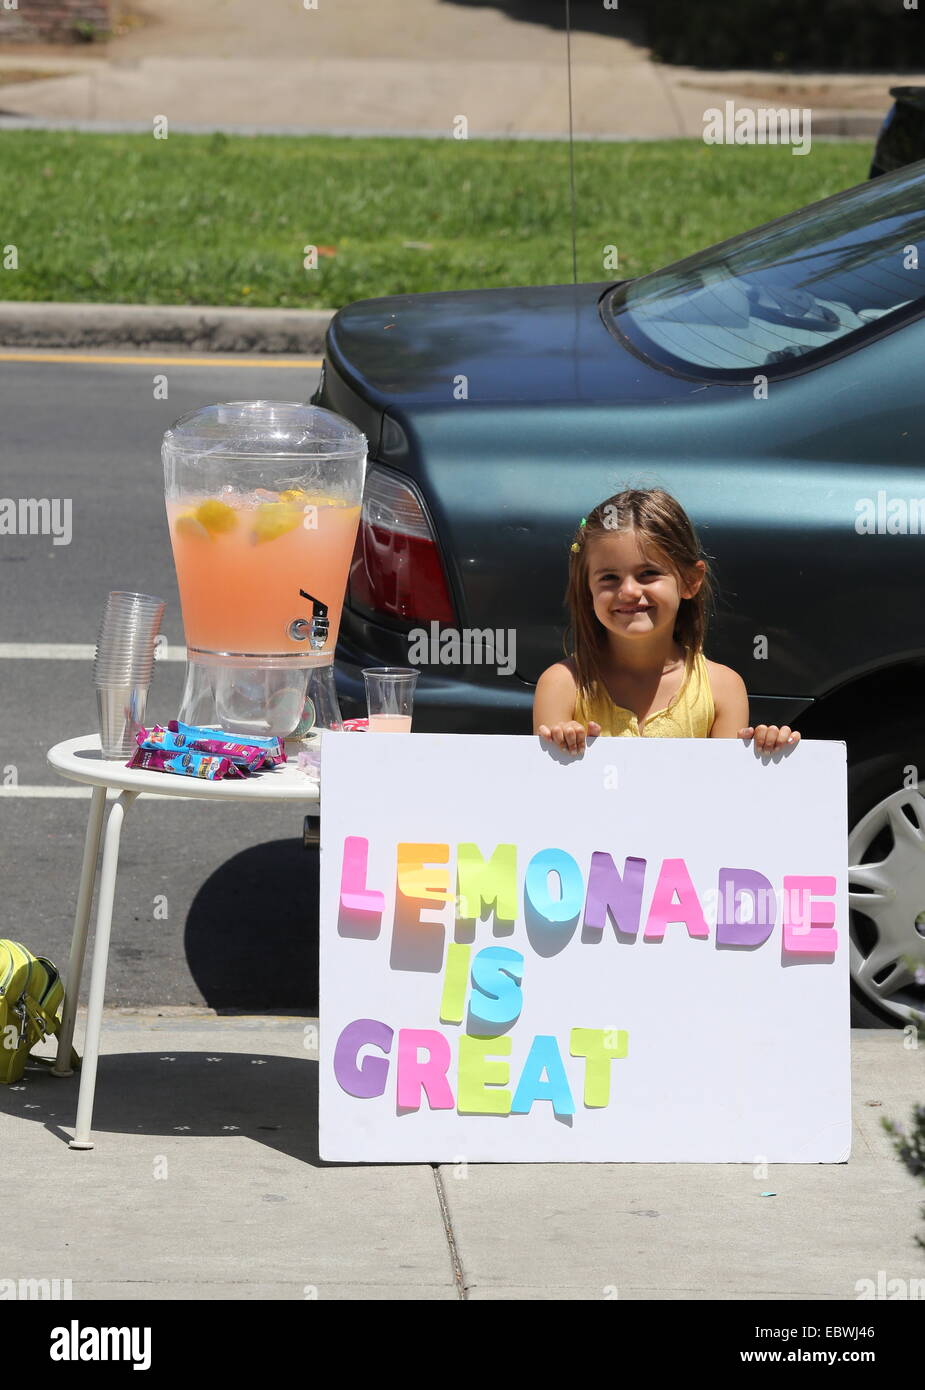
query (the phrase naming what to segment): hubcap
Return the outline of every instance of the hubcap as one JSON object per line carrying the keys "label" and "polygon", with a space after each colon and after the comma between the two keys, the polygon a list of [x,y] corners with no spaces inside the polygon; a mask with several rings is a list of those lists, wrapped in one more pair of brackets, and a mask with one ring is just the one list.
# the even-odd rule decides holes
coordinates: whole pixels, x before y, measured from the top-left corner
{"label": "hubcap", "polygon": [[920,1021],[925,1015],[925,984],[915,980],[925,969],[925,816],[925,797],[919,788],[905,788],[887,797],[864,816],[849,836],[848,896],[850,912],[850,965],[852,977],[864,994],[898,1021]]}

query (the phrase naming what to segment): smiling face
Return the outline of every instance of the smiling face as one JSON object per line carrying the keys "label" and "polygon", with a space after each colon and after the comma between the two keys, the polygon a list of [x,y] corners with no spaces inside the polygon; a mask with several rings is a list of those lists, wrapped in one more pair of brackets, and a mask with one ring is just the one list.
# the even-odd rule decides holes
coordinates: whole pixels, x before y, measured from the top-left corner
{"label": "smiling face", "polygon": [[595,615],[608,633],[629,638],[672,633],[682,598],[694,597],[702,582],[703,562],[698,563],[699,574],[689,583],[680,585],[665,557],[651,544],[645,545],[638,532],[631,530],[595,536],[588,541],[588,581]]}

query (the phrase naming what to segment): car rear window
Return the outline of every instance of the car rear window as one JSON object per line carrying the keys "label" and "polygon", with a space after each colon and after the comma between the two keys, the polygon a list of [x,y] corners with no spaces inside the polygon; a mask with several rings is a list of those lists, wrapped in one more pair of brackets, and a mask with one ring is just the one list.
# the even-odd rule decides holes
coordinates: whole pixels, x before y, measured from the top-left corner
{"label": "car rear window", "polygon": [[839,194],[609,291],[600,305],[605,322],[634,351],[661,367],[704,379],[750,379],[757,372],[785,374],[815,366],[907,321],[925,310],[925,160]]}

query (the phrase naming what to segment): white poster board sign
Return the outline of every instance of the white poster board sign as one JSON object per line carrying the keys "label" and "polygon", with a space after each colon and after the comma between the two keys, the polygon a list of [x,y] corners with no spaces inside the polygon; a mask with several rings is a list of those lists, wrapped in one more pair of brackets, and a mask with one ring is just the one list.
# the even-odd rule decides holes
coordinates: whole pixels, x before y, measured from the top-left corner
{"label": "white poster board sign", "polygon": [[320,941],[320,1155],[329,1161],[416,1161],[840,1162],[850,1154],[846,763],[844,743],[805,741],[769,760],[738,740],[598,739],[577,759],[528,736],[325,734],[322,758]]}

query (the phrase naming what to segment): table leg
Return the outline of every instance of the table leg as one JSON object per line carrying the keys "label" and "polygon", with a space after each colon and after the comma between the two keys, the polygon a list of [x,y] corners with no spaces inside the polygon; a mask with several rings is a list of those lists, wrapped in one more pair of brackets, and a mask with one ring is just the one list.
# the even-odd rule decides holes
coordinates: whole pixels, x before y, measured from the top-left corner
{"label": "table leg", "polygon": [[87,933],[98,859],[106,797],[106,787],[102,785],[93,788],[90,811],[88,820],[70,954],[65,985],[65,999],[61,1025],[58,1033],[57,1052],[52,1074],[56,1076],[70,1076],[73,1072],[70,1063],[72,1043],[87,941]]}
{"label": "table leg", "polygon": [[111,808],[104,838],[92,966],[91,972],[86,1033],[81,1071],[75,1134],[69,1145],[73,1149],[93,1149],[90,1137],[103,1008],[120,840],[125,813],[140,793],[133,791],[123,791]]}

